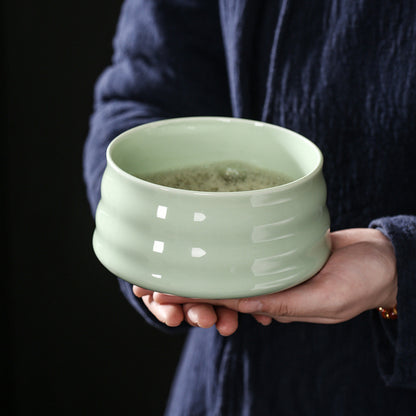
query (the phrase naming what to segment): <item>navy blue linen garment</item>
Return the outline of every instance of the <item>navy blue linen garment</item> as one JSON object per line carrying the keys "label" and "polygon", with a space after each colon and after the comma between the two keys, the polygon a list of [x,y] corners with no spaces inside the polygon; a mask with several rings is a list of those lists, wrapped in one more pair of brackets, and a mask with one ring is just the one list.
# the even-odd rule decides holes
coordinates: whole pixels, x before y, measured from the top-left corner
{"label": "navy blue linen garment", "polygon": [[[96,85],[94,110],[84,153],[84,176],[93,213],[100,197],[100,181],[105,165],[105,151],[109,141],[126,129],[146,122],[179,116],[220,115],[256,119],[290,128],[311,139],[321,148],[325,158],[324,172],[328,186],[328,202],[333,230],[354,227],[376,227],[392,240],[396,252],[399,282],[398,301],[399,317],[397,321],[382,320],[376,311],[368,311],[345,323],[330,325],[297,323],[262,326],[249,316],[241,316],[239,330],[231,337],[221,337],[214,328],[207,330],[180,326],[189,332],[165,414],[170,416],[201,415],[355,415],[416,415],[416,42],[416,1],[335,0],[331,1],[289,0],[262,1],[258,0],[125,0],[114,42],[113,64],[103,72]],[[122,292],[148,322],[169,331],[147,312],[140,301],[133,296],[130,284],[120,279]]]}

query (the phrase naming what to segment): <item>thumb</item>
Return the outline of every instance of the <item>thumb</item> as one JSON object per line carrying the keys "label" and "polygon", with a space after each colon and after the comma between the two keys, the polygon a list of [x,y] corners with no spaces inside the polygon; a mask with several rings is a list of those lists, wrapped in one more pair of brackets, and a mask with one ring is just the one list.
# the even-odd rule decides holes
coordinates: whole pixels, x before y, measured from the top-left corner
{"label": "thumb", "polygon": [[273,318],[280,317],[296,318],[303,317],[320,316],[323,311],[325,302],[325,293],[320,286],[316,275],[315,278],[289,289],[280,292],[249,298],[244,298],[239,300],[238,305],[238,311],[244,313],[257,314],[269,316]]}

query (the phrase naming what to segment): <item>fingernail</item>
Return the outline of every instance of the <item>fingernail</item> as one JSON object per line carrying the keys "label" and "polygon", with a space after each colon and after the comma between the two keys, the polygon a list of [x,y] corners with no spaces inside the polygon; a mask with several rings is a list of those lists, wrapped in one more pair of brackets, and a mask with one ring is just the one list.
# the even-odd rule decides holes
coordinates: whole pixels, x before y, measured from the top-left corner
{"label": "fingernail", "polygon": [[199,326],[198,321],[198,315],[191,307],[188,312],[188,318],[197,326]]}

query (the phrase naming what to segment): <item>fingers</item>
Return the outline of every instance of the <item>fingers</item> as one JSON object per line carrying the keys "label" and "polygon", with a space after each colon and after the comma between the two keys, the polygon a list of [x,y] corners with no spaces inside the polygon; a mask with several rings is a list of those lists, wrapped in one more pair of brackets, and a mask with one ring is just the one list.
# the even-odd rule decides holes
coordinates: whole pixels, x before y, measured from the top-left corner
{"label": "fingers", "polygon": [[233,334],[238,329],[238,313],[225,307],[220,306],[215,308],[209,304],[202,304],[188,303],[183,305],[183,308],[186,320],[190,325],[205,328],[209,328],[215,324],[218,331],[222,336],[228,336]]}
{"label": "fingers", "polygon": [[149,310],[160,322],[164,323],[168,326],[173,327],[180,325],[184,319],[187,323],[193,326],[204,328],[208,328],[214,325],[217,321],[217,315],[214,307],[208,304],[201,304],[189,302],[189,299],[185,298],[188,303],[160,303],[156,300],[154,295],[157,293],[137,286],[133,286],[133,291],[134,295],[142,299],[144,303]]}
{"label": "fingers", "polygon": [[183,310],[181,305],[174,305],[166,304],[162,305],[157,302],[155,302],[152,295],[146,295],[142,296],[142,300],[151,313],[161,322],[165,324],[170,327],[175,327],[180,325],[184,319],[184,315]]}
{"label": "fingers", "polygon": [[[190,325],[199,327],[204,328],[209,328],[213,326],[217,321],[217,315],[212,305],[206,304],[189,303],[185,303],[183,306],[183,310],[186,320]],[[178,305],[171,305],[174,306],[180,306]]]}
{"label": "fingers", "polygon": [[[161,322],[165,323],[169,326],[178,326],[184,319],[190,326],[205,328],[210,328],[215,324],[218,331],[222,336],[228,336],[233,334],[238,328],[238,309],[242,312],[249,313],[253,310],[262,309],[258,314],[254,313],[252,315],[261,325],[265,326],[270,325],[273,320],[272,317],[264,314],[267,307],[263,301],[255,306],[251,306],[251,302],[254,298],[245,299],[219,300],[204,300],[198,299],[199,302],[209,302],[211,303],[195,303],[197,302],[179,303],[190,299],[163,294],[156,292],[151,295],[146,295],[149,291],[139,288],[135,288],[135,294],[142,295],[144,292],[143,301],[149,309]],[[291,317],[282,315],[280,316],[274,316],[276,320],[282,323],[287,323],[297,321],[304,321],[326,323],[334,323],[331,319],[312,318],[308,318],[293,316]],[[220,305],[213,307],[212,302],[225,302],[237,309],[235,310]],[[183,320],[181,312],[176,308],[182,308],[183,314]],[[165,303],[169,301],[173,303]]]}
{"label": "fingers", "polygon": [[[269,325],[274,319],[282,323],[294,322],[296,321],[322,323],[330,323],[341,322],[340,318],[333,318],[322,311],[322,304],[326,292],[321,290],[315,282],[312,280],[286,291],[255,297],[236,299],[192,299],[191,305],[200,305],[190,313],[186,311],[185,315],[189,315],[187,321],[192,325],[200,327],[208,306],[214,306],[217,313],[217,319],[216,326],[221,335],[228,335],[234,333],[238,326],[238,312],[252,315],[262,325]],[[162,305],[180,305],[186,302],[190,302],[190,299],[156,292],[152,295],[156,301]],[[206,323],[204,327],[210,327]]]}
{"label": "fingers", "polygon": [[237,330],[238,326],[238,312],[232,310],[221,306],[217,306],[216,311],[218,319],[217,320],[216,327],[219,333],[223,336],[229,336],[233,334]]}
{"label": "fingers", "polygon": [[256,314],[251,315],[256,319],[256,321],[265,326],[267,326],[271,324],[273,319],[271,317],[264,315]]}
{"label": "fingers", "polygon": [[132,292],[133,290],[134,295],[140,298],[147,295],[152,295],[154,292],[150,290],[145,289],[137,286],[133,285]]}
{"label": "fingers", "polygon": [[[305,306],[302,301],[302,293],[304,292],[306,297],[310,296],[309,292],[304,290],[300,291],[298,287],[288,291],[253,297],[237,299],[202,299],[194,300],[195,302],[211,304],[211,305],[222,306],[235,311],[245,313],[261,316],[290,316],[296,309],[294,304],[299,303],[301,308]],[[162,304],[179,304],[184,302],[186,298],[179,297],[155,292],[153,295],[155,300]],[[269,320],[263,318],[259,318],[265,322]]]}
{"label": "fingers", "polygon": [[[312,279],[299,286],[281,292],[254,297],[237,299],[204,299],[192,300],[201,304],[205,303],[216,306],[216,310],[230,310],[241,313],[250,314],[262,325],[269,325],[274,318],[277,322],[286,323],[292,322],[335,323],[348,319],[351,316],[333,316],[334,303],[331,298],[326,286],[331,289],[332,284],[327,282],[326,279],[316,276],[316,279]],[[177,304],[184,302],[185,298],[158,293],[154,293],[154,299],[163,304]],[[239,323],[236,317],[229,325],[233,327]],[[222,321],[218,316],[217,329],[221,328]],[[336,297],[332,293],[332,298]],[[223,332],[228,333],[227,329]],[[226,316],[230,316],[229,312]]]}
{"label": "fingers", "polygon": [[153,297],[154,292],[134,285],[132,289],[135,296],[142,299],[144,303],[150,312],[161,322],[168,326],[173,327],[179,326],[184,319],[184,314],[181,305],[174,305],[166,304],[162,305],[155,301]]}

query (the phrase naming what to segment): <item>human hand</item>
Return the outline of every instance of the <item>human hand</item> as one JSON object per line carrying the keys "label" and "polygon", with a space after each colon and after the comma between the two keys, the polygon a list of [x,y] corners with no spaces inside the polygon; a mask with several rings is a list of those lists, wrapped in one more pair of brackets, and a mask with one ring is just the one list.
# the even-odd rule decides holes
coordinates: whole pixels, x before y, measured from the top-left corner
{"label": "human hand", "polygon": [[[179,326],[185,320],[190,326],[205,328],[209,328],[215,325],[219,333],[224,336],[230,335],[236,331],[238,326],[238,312],[224,306],[209,304],[212,301],[196,299],[181,298],[170,295],[163,295],[160,293],[138,287],[133,285],[133,292],[137,297],[141,298],[148,309],[159,321],[171,327]],[[255,319],[260,323],[264,325],[268,325],[272,322],[272,318],[261,314],[252,314]],[[160,303],[154,299],[161,296],[168,296],[172,298],[173,302],[164,300]]]}
{"label": "human hand", "polygon": [[[191,310],[192,323],[216,325],[220,333],[228,335],[234,332],[238,325],[237,312],[252,314],[260,322],[266,325],[274,319],[284,323],[296,321],[319,323],[336,323],[348,320],[367,310],[381,306],[388,308],[396,305],[397,289],[396,261],[392,244],[380,231],[371,229],[349,229],[331,233],[332,253],[328,261],[318,274],[304,283],[288,290],[271,294],[249,298],[220,300],[190,299],[154,292],[146,293],[148,306],[151,311],[159,315],[171,309],[179,319],[180,315],[189,322],[189,311]],[[137,297],[143,295],[142,289],[136,287],[134,290]],[[228,328],[225,334],[220,331],[222,327]]]}
{"label": "human hand", "polygon": [[[202,303],[198,300],[194,300],[183,298],[171,297],[176,301],[172,303],[168,302],[159,303],[155,299],[160,293],[144,289],[137,286],[133,286],[133,292],[137,297],[141,298],[148,309],[159,321],[171,327],[175,327],[180,325],[184,321],[193,326],[204,328],[209,328],[215,324],[217,329],[220,334],[225,336],[230,335],[235,332],[238,326],[238,312],[219,305],[212,305],[206,302]],[[271,319],[266,317],[261,317],[260,321],[265,318],[271,321]],[[181,299],[180,303],[177,299]]]}

